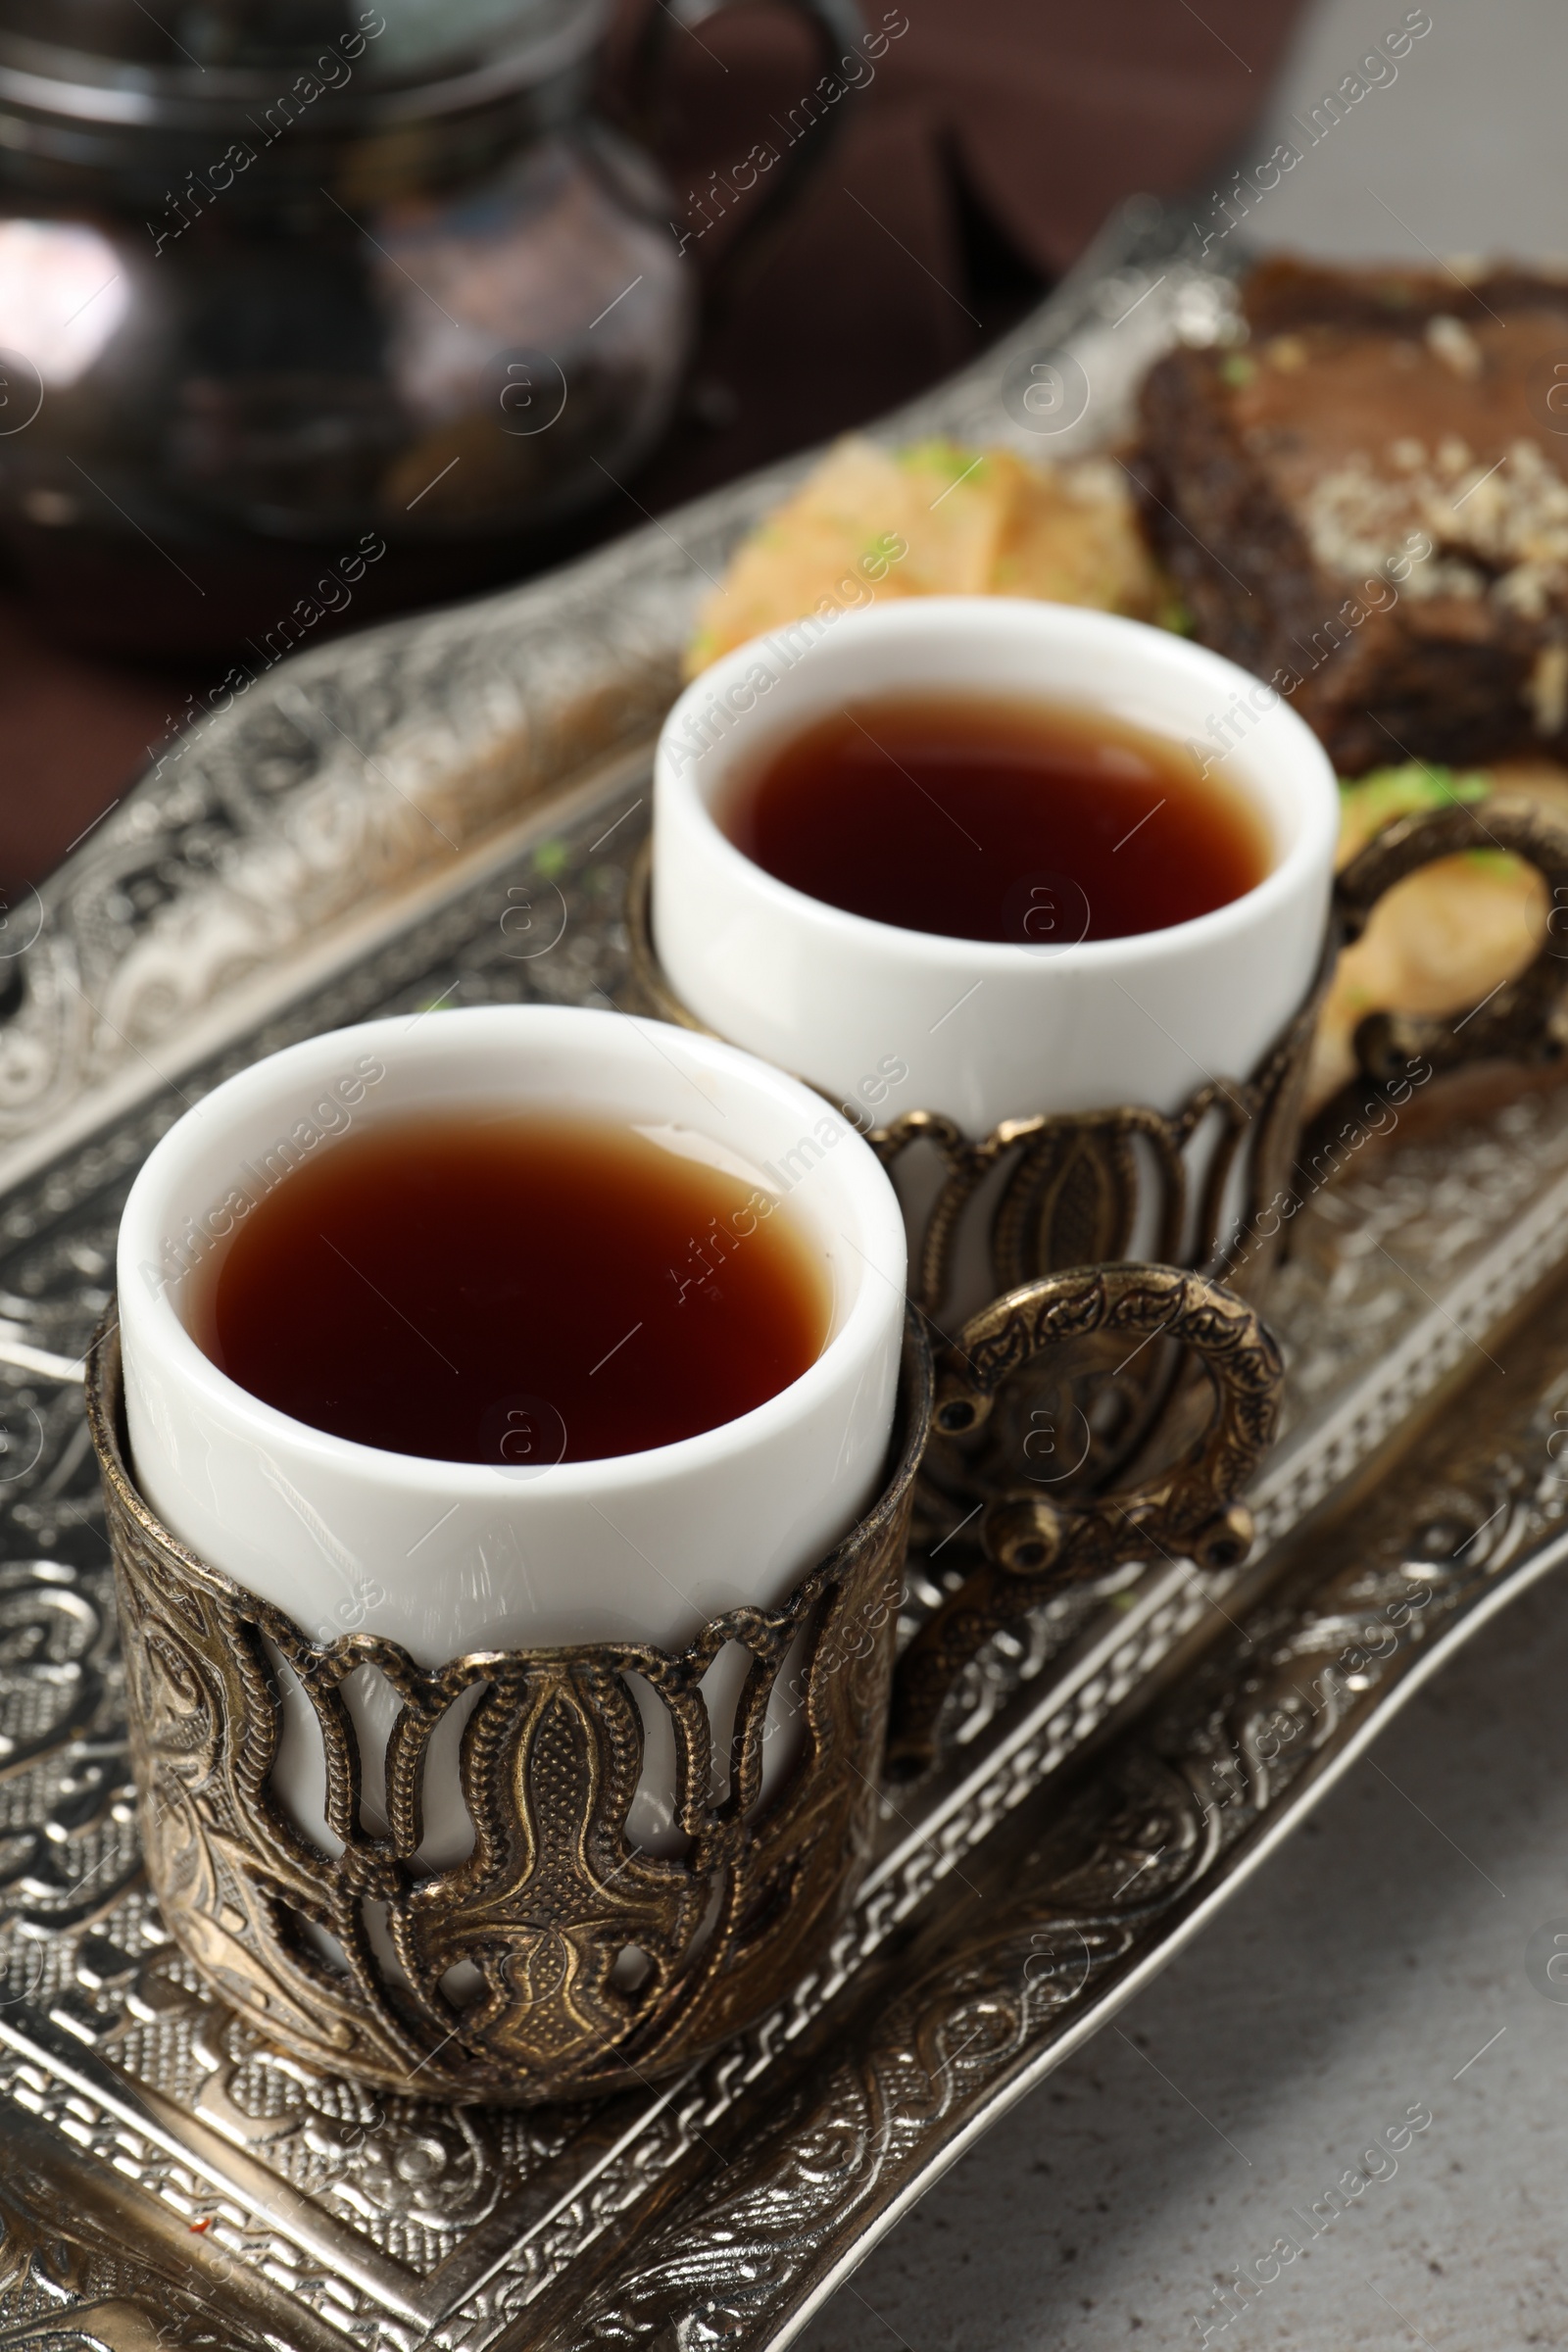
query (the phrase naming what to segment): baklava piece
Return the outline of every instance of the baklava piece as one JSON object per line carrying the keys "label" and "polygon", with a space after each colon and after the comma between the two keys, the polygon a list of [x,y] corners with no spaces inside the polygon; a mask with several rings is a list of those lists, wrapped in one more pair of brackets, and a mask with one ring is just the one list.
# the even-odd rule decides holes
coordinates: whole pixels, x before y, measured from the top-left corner
{"label": "baklava piece", "polygon": [[1459,765],[1523,752],[1568,750],[1568,281],[1512,271],[1330,270],[1280,259],[1256,269],[1243,290],[1246,341],[1172,353],[1152,368],[1141,396],[1147,522],[1160,560],[1181,590],[1196,635],[1287,694],[1347,775],[1412,758]]}

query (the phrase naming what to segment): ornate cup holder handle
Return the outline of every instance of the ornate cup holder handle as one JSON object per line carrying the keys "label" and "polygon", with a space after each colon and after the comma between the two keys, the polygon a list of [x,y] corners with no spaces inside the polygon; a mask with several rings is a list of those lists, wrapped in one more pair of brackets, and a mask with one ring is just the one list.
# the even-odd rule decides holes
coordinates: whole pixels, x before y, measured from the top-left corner
{"label": "ornate cup holder handle", "polygon": [[1216,1403],[1208,1424],[1169,1467],[1137,1486],[1078,1502],[1056,1502],[1027,1494],[1000,1493],[986,1504],[979,1524],[984,1560],[918,1632],[901,1658],[894,1689],[887,1762],[892,1777],[914,1777],[933,1763],[942,1709],[958,1675],[990,1637],[1062,1589],[1157,1551],[1214,1569],[1238,1566],[1253,1543],[1252,1516],[1239,1498],[1271,1442],[1284,1374],[1278,1349],[1256,1312],[1212,1280],[1171,1267],[1122,1263],[1053,1275],[1014,1290],[984,1308],[938,1356],[932,1439],[967,1437],[987,1420],[1002,1385],[1041,1355],[1101,1332],[1123,1336],[1134,1348],[1159,1338],[1191,1349],[1210,1376]]}
{"label": "ornate cup holder handle", "polygon": [[1361,1072],[1383,1086],[1405,1075],[1411,1064],[1424,1059],[1435,1073],[1496,1057],[1530,1064],[1558,1058],[1568,1041],[1561,1028],[1563,998],[1568,985],[1568,829],[1533,812],[1457,805],[1401,818],[1376,835],[1339,875],[1335,900],[1348,944],[1361,937],[1377,904],[1399,880],[1440,858],[1475,851],[1507,851],[1535,867],[1547,887],[1548,909],[1544,943],[1527,968],[1459,1019],[1374,1012],[1357,1024],[1353,1043]]}

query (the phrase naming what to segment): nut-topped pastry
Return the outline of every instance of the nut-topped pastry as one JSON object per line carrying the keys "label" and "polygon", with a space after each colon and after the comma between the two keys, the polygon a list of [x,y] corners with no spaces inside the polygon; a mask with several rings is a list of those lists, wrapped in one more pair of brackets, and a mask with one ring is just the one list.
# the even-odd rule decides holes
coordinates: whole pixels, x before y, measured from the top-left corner
{"label": "nut-topped pastry", "polygon": [[1186,597],[1198,636],[1271,681],[1315,727],[1345,774],[1409,757],[1463,762],[1568,744],[1568,280],[1520,274],[1323,270],[1281,259],[1258,268],[1244,287],[1245,343],[1174,352],[1152,368],[1142,398],[1149,530]]}

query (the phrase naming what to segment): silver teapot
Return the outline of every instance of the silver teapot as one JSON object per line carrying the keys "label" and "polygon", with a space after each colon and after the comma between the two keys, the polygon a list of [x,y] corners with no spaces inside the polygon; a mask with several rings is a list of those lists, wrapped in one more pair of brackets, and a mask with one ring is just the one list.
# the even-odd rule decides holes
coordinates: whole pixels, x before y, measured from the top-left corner
{"label": "silver teapot", "polygon": [[[470,589],[523,569],[560,520],[621,485],[668,421],[697,323],[698,283],[668,186],[642,147],[590,111],[590,88],[605,28],[606,0],[0,0],[0,541],[44,617],[87,642],[144,652],[226,648],[269,630],[324,580],[355,579],[358,616]],[[720,0],[657,1],[637,63],[636,86],[653,87],[665,26],[700,23]],[[859,32],[853,0],[794,0],[828,57]],[[756,217],[776,213],[828,127],[824,121],[786,157]]]}

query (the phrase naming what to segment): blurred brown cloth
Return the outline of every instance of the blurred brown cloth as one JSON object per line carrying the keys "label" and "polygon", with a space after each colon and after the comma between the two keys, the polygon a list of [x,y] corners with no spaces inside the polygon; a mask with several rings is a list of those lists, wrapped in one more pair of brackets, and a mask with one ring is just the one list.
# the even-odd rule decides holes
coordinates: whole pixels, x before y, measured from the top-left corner
{"label": "blurred brown cloth", "polygon": [[[876,416],[955,368],[1020,314],[1075,259],[1112,207],[1131,192],[1199,189],[1231,159],[1262,107],[1304,0],[861,0],[868,34],[831,106],[834,139],[760,263],[727,288],[724,266],[747,202],[710,193],[733,182],[759,140],[782,154],[823,69],[803,27],[779,7],[734,7],[686,24],[677,0],[625,0],[606,59],[606,107],[647,122],[676,196],[674,227],[716,297],[677,422],[632,487],[641,507],[656,513],[781,455]],[[133,778],[207,674],[145,671],[47,646],[16,599],[0,598],[0,891],[41,878]],[[628,94],[638,32],[657,11],[662,48],[651,102]],[[641,521],[637,507],[611,502],[583,536],[607,538]]]}

